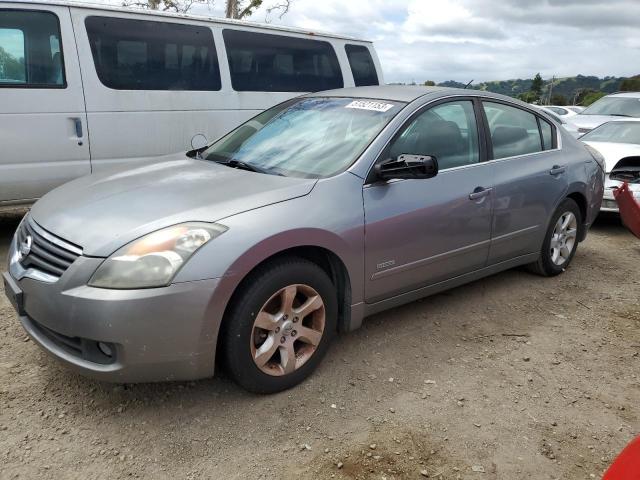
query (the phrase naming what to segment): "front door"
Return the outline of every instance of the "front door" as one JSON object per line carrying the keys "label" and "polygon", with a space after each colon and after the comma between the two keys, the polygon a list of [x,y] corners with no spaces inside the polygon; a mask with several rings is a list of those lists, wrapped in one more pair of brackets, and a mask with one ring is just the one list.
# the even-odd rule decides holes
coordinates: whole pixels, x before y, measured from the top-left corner
{"label": "front door", "polygon": [[51,189],[76,177],[90,173],[89,145],[83,92],[69,9],[68,7],[16,4],[7,3],[0,7],[0,148],[0,203],[36,199]]}
{"label": "front door", "polygon": [[439,175],[427,180],[394,180],[387,182],[373,181],[364,187],[366,284],[365,291],[366,302],[372,303],[485,267],[489,248],[492,207],[492,180],[489,166],[484,160],[483,139],[479,136],[479,112],[470,98],[440,103],[413,116],[382,154],[381,159],[407,154],[432,155],[439,161]]}

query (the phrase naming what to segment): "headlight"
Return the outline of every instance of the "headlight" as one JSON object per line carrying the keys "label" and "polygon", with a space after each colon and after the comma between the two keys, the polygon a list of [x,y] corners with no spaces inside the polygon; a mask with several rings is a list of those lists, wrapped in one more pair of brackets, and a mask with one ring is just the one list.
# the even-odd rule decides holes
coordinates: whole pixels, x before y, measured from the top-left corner
{"label": "headlight", "polygon": [[227,227],[219,224],[201,223],[184,223],[153,232],[132,242],[118,250],[102,263],[89,281],[89,285],[94,287],[116,289],[131,289],[167,286],[181,267],[199,248],[209,241],[217,237],[226,231]]}

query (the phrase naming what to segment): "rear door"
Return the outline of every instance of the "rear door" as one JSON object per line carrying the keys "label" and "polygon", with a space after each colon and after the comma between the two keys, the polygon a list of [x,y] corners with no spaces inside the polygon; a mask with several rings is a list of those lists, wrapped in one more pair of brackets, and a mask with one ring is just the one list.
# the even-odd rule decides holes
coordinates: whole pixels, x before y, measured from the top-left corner
{"label": "rear door", "polygon": [[65,7],[6,3],[0,6],[0,146],[0,203],[34,200],[53,188],[72,179],[90,172],[90,160],[83,92],[69,9]]}
{"label": "rear door", "polygon": [[490,162],[493,172],[495,195],[491,245],[488,264],[494,264],[539,251],[552,213],[568,189],[567,163],[558,147],[557,133],[554,126],[534,113],[499,101],[483,100],[482,105],[487,118]]}

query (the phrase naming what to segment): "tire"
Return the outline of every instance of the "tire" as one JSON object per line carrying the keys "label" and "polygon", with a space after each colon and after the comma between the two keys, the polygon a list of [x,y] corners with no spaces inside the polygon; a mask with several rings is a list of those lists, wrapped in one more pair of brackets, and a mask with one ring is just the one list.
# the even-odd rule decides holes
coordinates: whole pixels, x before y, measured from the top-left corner
{"label": "tire", "polygon": [[[221,348],[226,369],[233,380],[245,389],[257,393],[273,393],[288,389],[298,384],[311,374],[323,358],[336,331],[337,321],[337,296],[335,288],[329,276],[315,264],[302,258],[290,258],[268,263],[249,275],[236,294],[223,324]],[[316,309],[305,315],[299,313],[303,304]],[[323,306],[318,307],[318,296]]]}
{"label": "tire", "polygon": [[[537,261],[527,266],[529,270],[539,275],[549,277],[558,275],[566,270],[569,266],[575,254],[578,245],[582,227],[582,221],[580,209],[574,200],[567,198],[562,202],[553,215],[544,239],[540,255]],[[552,242],[557,246],[562,245],[562,239],[559,244],[557,239],[562,237],[556,234],[562,232],[557,230],[561,218],[565,219],[569,218],[571,214],[575,220],[575,228],[567,228],[567,232],[573,231],[573,240],[569,246],[569,234],[564,239],[566,248],[560,248],[561,253],[557,257],[552,249]]]}

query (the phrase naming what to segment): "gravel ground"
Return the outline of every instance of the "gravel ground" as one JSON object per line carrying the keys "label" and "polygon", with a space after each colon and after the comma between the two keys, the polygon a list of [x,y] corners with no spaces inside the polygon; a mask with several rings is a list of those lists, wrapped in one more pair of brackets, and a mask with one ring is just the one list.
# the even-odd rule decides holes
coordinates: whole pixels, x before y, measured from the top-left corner
{"label": "gravel ground", "polygon": [[[224,377],[188,383],[113,385],[87,380],[58,365],[27,338],[4,295],[0,295],[0,478],[42,479],[199,478],[226,479],[279,478],[396,479],[403,478],[482,479],[598,479],[616,454],[640,431],[638,370],[640,346],[640,242],[623,229],[615,218],[599,219],[567,273],[547,280],[517,269],[369,318],[360,330],[338,338],[318,371],[300,387],[272,396],[255,396],[242,391]],[[4,266],[9,239],[18,222],[19,215],[0,215],[0,260]]]}

